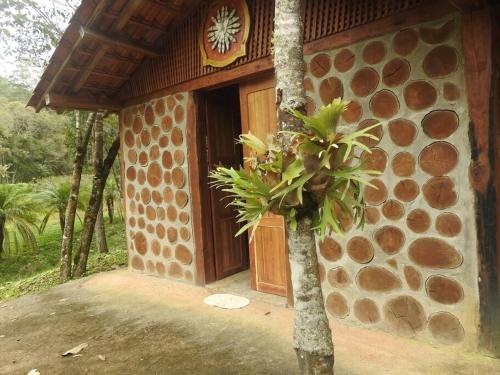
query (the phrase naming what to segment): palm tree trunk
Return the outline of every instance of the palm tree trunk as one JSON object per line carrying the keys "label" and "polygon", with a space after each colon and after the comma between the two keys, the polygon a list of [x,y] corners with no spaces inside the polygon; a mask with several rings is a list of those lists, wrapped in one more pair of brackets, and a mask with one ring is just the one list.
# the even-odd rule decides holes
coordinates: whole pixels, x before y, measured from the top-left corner
{"label": "palm tree trunk", "polygon": [[[103,136],[103,122],[101,117],[96,123],[94,129],[94,159],[93,163],[94,167],[94,175],[101,173],[103,160]],[[103,210],[102,195],[99,204],[99,210],[97,216],[95,225],[96,239],[96,246],[99,253],[108,253],[108,248],[106,238],[103,215]]]}
{"label": "palm tree trunk", "polygon": [[87,262],[96,221],[101,203],[105,184],[111,168],[119,149],[120,143],[119,136],[117,136],[108,152],[109,153],[96,174],[94,174],[93,184],[88,206],[85,213],[82,230],[80,235],[80,239],[75,259],[74,277],[80,277],[84,275],[86,271]]}
{"label": "palm tree trunk", "polygon": [[82,172],[89,142],[96,117],[96,113],[92,113],[88,118],[85,127],[85,132],[83,136],[79,127],[79,115],[76,111],[76,152],[73,171],[71,178],[71,188],[70,195],[65,214],[65,222],[62,239],[60,271],[60,281],[65,282],[71,278],[72,250],[74,231],[74,226],[77,209]]}
{"label": "palm tree trunk", "polygon": [[[297,212],[297,227],[295,231],[291,228],[289,220],[286,224],[292,285],[294,300],[294,346],[297,356],[301,373],[305,375],[333,374],[334,354],[331,331],[325,309],[320,280],[319,276],[315,237],[312,222],[312,210],[302,207]],[[305,93],[303,84],[304,76],[303,51],[303,16],[304,4],[303,0],[277,0],[275,4],[274,48],[274,61],[276,78],[278,130],[299,130],[303,127],[300,121],[289,113],[290,108],[305,112]],[[285,149],[291,146],[289,137],[282,136],[281,141]]]}

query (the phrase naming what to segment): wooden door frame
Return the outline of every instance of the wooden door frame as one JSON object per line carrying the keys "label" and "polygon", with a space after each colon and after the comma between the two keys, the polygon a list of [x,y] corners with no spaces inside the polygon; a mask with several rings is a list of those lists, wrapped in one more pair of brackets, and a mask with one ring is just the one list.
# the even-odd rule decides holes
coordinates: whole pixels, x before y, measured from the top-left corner
{"label": "wooden door frame", "polygon": [[[188,168],[192,207],[192,222],[193,230],[196,273],[195,280],[196,285],[203,286],[216,280],[215,271],[215,261],[213,244],[212,217],[206,212],[211,208],[202,202],[209,202],[206,180],[206,175],[203,171],[207,156],[204,148],[206,132],[203,104],[203,98],[200,92],[192,91],[188,93],[187,122]],[[288,259],[288,247],[285,230],[285,236],[287,277],[287,302],[289,306],[293,306],[293,298],[290,267]],[[255,265],[250,256],[251,282],[251,288],[256,289],[256,282],[254,274]],[[254,79],[254,75],[241,78],[240,83]],[[269,70],[264,70],[256,78],[272,74]],[[242,132],[245,131],[242,121]]]}
{"label": "wooden door frame", "polygon": [[[206,133],[203,127],[202,115],[199,104],[201,99],[199,93],[192,91],[188,93],[187,120],[187,143],[188,169],[191,198],[193,236],[194,240],[195,264],[196,271],[195,280],[196,285],[203,286],[213,277],[215,277],[215,265],[212,267],[206,267],[206,259],[210,259],[210,253],[214,251],[211,247],[212,242],[205,241],[207,235],[213,231],[206,230],[206,227],[211,228],[211,217],[203,214],[202,203],[205,198],[203,193],[205,187],[202,174],[202,167],[205,163],[206,159],[206,153],[203,149],[203,139]],[[205,244],[209,244],[207,249]]]}
{"label": "wooden door frame", "polygon": [[[192,200],[192,214],[195,249],[196,277],[195,281],[196,285],[203,286],[212,282],[217,281],[216,270],[216,257],[214,243],[212,208],[211,197],[208,187],[208,175],[205,167],[208,155],[207,150],[207,128],[204,96],[207,92],[190,92],[188,96],[188,115],[187,134],[189,175]],[[219,85],[211,89],[221,88],[225,86]]]}

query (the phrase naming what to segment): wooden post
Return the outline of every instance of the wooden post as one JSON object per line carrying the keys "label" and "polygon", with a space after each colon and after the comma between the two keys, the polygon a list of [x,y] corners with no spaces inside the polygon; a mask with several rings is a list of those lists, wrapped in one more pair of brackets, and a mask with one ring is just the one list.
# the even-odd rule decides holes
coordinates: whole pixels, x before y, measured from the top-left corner
{"label": "wooden post", "polygon": [[491,13],[486,9],[463,12],[463,42],[465,61],[465,74],[467,89],[470,120],[469,129],[472,157],[469,173],[471,184],[475,192],[475,211],[477,231],[479,275],[480,319],[480,348],[500,356],[500,309],[499,278],[496,222],[497,196],[495,185],[495,169],[494,120],[493,112],[494,100],[492,86],[494,82],[492,66],[492,24]]}

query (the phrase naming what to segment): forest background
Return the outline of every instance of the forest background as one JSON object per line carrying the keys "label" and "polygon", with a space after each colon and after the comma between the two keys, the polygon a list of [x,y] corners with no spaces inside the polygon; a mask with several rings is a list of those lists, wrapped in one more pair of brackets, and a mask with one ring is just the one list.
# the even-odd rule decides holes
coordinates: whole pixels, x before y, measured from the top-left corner
{"label": "forest background", "polygon": [[[71,189],[70,177],[73,172],[78,143],[78,135],[85,131],[86,121],[90,114],[83,112],[71,112],[59,113],[45,109],[36,114],[32,108],[27,108],[26,104],[61,35],[80,1],[76,0],[1,0],[0,5],[0,301],[6,299],[47,288],[58,283],[65,212]],[[87,267],[87,274],[124,266],[127,258],[121,204],[119,162],[115,160],[105,185],[102,210],[99,215],[103,226],[95,230],[105,237],[107,245],[103,248],[92,241]],[[84,158],[72,246],[73,250],[79,247],[84,215],[89,211],[90,196],[94,193],[92,188],[94,172],[95,132],[92,133]],[[114,114],[104,117],[103,130],[104,157],[116,137],[118,120]]]}

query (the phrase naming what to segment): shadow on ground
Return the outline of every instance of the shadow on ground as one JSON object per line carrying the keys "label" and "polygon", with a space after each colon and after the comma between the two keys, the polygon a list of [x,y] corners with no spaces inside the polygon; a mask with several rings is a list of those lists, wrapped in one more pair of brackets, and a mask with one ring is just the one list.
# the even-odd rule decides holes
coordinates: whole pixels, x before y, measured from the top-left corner
{"label": "shadow on ground", "polygon": [[[292,311],[276,304],[254,301],[244,310],[223,310],[204,305],[201,300],[211,292],[207,290],[122,271],[116,271],[97,275],[61,286],[37,295],[23,297],[0,306],[0,374],[26,374],[35,367],[42,375],[63,374],[215,374],[297,374],[296,360],[291,345]],[[337,353],[336,374],[480,374],[500,372],[500,364],[497,360],[479,356],[436,349],[413,341],[400,341],[387,335],[338,327],[336,331]],[[82,343],[89,344],[77,357],[61,357],[62,353]]]}

